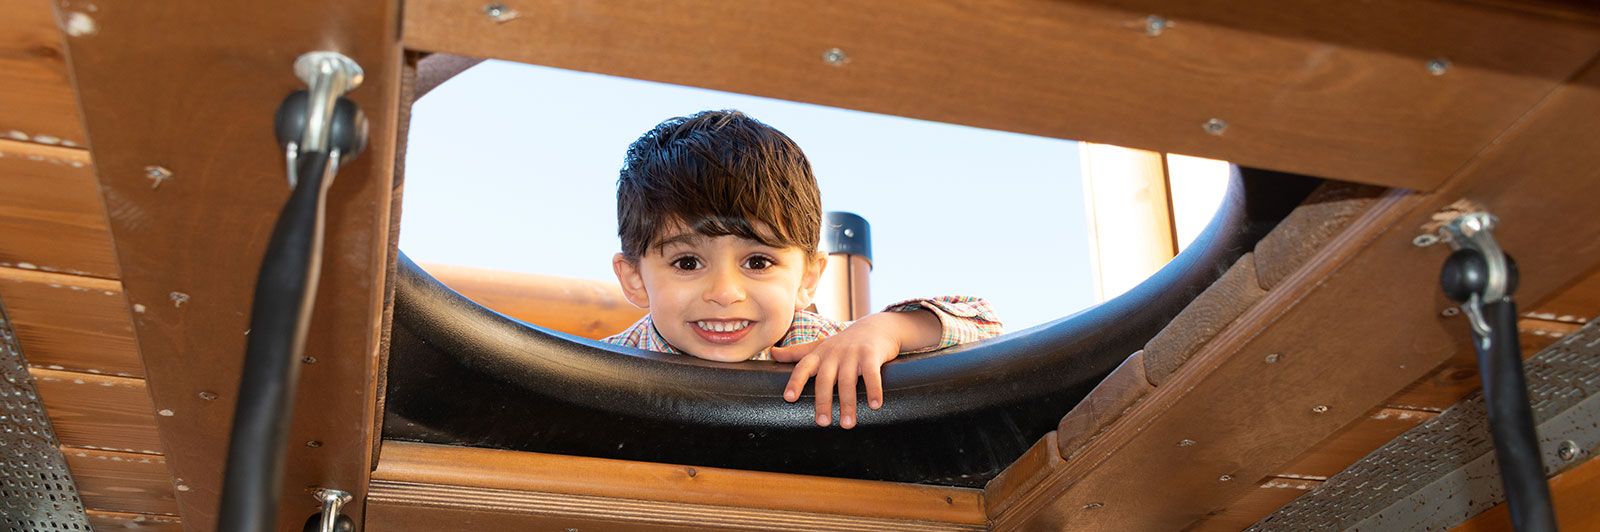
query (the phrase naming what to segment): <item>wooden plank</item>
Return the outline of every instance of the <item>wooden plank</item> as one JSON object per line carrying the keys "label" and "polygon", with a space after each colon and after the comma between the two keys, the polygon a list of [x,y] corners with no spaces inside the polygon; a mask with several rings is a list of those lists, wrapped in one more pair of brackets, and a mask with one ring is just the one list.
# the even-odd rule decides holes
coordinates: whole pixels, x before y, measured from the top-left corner
{"label": "wooden plank", "polygon": [[1163,154],[1103,144],[1080,143],[1081,174],[1084,184],[1089,222],[1089,237],[1093,268],[1096,301],[1101,302],[1115,297],[1141,283],[1168,263],[1178,252]]}
{"label": "wooden plank", "polygon": [[893,519],[906,519],[979,525],[985,523],[981,491],[972,489],[683,466],[582,457],[443,446],[387,441],[372,480],[386,482],[650,500],[655,501]]}
{"label": "wooden plank", "polygon": [[179,510],[174,495],[176,489],[180,489],[169,474],[164,456],[64,447],[62,451],[86,509],[94,510],[143,514],[175,515]]}
{"label": "wooden plank", "polygon": [[1435,416],[1436,412],[1390,408],[1380,408],[1342,429],[1304,453],[1278,473],[1277,477],[1323,480],[1339,472],[1410,429]]}
{"label": "wooden plank", "polygon": [[143,532],[183,532],[182,520],[176,517],[160,515],[88,510],[87,514],[92,526],[101,531]]}
{"label": "wooden plank", "polygon": [[1065,464],[1059,452],[1059,445],[1057,441],[1057,430],[1048,433],[1032,446],[1020,457],[987,484],[984,489],[985,514],[989,516],[997,515],[1012,505],[1018,496],[1048,478],[1052,472]]}
{"label": "wooden plank", "polygon": [[[1481,387],[1475,351],[1469,346],[1463,346],[1456,354],[1427,376],[1413,383],[1393,396],[1384,404],[1394,408],[1440,412],[1457,404],[1460,400]],[[1529,319],[1519,319],[1519,343],[1524,358],[1532,356],[1551,344],[1582,326],[1577,324]]]}
{"label": "wooden plank", "polygon": [[[510,0],[500,20],[485,15],[482,3],[466,0],[415,0],[406,5],[404,37],[408,48],[503,59],[957,124],[1206,157],[1277,170],[1416,189],[1434,188],[1600,50],[1600,32],[1591,26],[1474,6],[1436,2],[1327,3],[1318,0],[1169,2],[1157,1],[944,0],[917,3],[672,1],[638,5]],[[1427,63],[1442,56],[1452,64],[1440,75],[1430,74]],[[1158,31],[1148,25],[1153,13],[1169,22]],[[1213,118],[1227,125],[1206,129]]]}
{"label": "wooden plank", "polygon": [[[157,418],[170,468],[193,490],[177,493],[183,519],[190,530],[208,530],[214,526],[253,288],[268,235],[288,193],[282,150],[274,138],[271,120],[281,99],[305,85],[291,72],[295,59],[304,52],[333,49],[355,60],[364,70],[364,84],[347,95],[365,111],[371,134],[364,154],[341,169],[329,188],[324,261],[305,354],[316,361],[303,367],[297,393],[278,523],[295,527],[320,506],[305,490],[308,486],[334,487],[363,498],[373,445],[381,307],[386,266],[401,52],[399,37],[399,1],[226,3],[189,0],[151,4],[59,4],[59,18],[93,24],[95,31],[65,37],[86,127],[96,146],[94,156],[128,301],[149,308],[133,322],[156,409],[174,414]],[[167,168],[172,174],[156,188],[144,171],[149,165]],[[345,507],[352,518],[361,523],[361,504]],[[216,400],[202,399],[201,392],[216,393]]]}
{"label": "wooden plank", "polygon": [[[1447,248],[1419,248],[1411,243],[1440,210],[1468,197],[1503,220],[1494,235],[1503,247],[1517,256],[1523,276],[1518,296],[1536,301],[1551,295],[1600,264],[1600,206],[1591,201],[1591,191],[1600,185],[1600,138],[1593,134],[1591,117],[1600,115],[1600,68],[1592,68],[1556,92],[1434,194],[1386,198],[1323,249],[1312,262],[1278,286],[1159,387],[1008,514],[996,518],[996,530],[1055,528],[1065,524],[1103,530],[1182,529],[1237,498],[1253,486],[1220,478],[1264,478],[1459,352],[1470,335],[1463,321],[1439,316],[1448,304],[1436,285]],[[1200,442],[1178,451],[1173,443],[1186,439]],[[1262,363],[1266,354],[1281,354],[1270,367]]]}
{"label": "wooden plank", "polygon": [[7,15],[0,18],[0,34],[7,37],[0,41],[0,134],[12,139],[71,146],[87,145],[80,120],[61,38],[48,0],[0,0],[0,11]]}
{"label": "wooden plank", "polygon": [[[1595,501],[1600,499],[1600,460],[1591,459],[1575,468],[1550,479],[1551,500],[1560,530],[1576,531],[1600,530],[1600,512],[1595,511]],[[1503,502],[1453,529],[1449,532],[1513,532],[1508,508]]]}
{"label": "wooden plank", "polygon": [[92,276],[116,278],[117,270],[105,214],[87,151],[5,140],[0,140],[0,210],[0,233],[7,237],[0,240],[0,265]]}
{"label": "wooden plank", "polygon": [[156,418],[144,380],[55,370],[33,367],[29,368],[59,441],[64,445],[77,448],[147,454],[162,454],[162,444],[156,429]]}
{"label": "wooden plank", "polygon": [[1585,277],[1554,297],[1526,310],[1525,316],[1530,318],[1579,324],[1586,323],[1600,314],[1600,271]]}
{"label": "wooden plank", "polygon": [[491,309],[511,317],[556,330],[593,339],[599,339],[622,331],[644,315],[645,311],[627,302],[615,281],[606,282],[438,264],[424,264],[424,269],[453,290]]}
{"label": "wooden plank", "polygon": [[132,322],[118,281],[0,267],[0,296],[30,365],[56,369],[134,377],[143,377],[143,370],[133,335]]}
{"label": "wooden plank", "polygon": [[1207,516],[1200,522],[1184,532],[1236,532],[1242,530],[1258,521],[1261,516],[1267,515],[1320,485],[1322,481],[1296,478],[1272,477],[1261,482],[1256,489],[1246,491],[1244,495],[1228,504],[1225,509]]}

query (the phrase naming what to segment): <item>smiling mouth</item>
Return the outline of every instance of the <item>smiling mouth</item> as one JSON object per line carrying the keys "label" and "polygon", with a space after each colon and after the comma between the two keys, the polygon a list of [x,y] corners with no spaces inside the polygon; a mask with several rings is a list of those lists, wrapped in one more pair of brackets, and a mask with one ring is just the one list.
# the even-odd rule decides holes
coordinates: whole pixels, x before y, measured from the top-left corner
{"label": "smiling mouth", "polygon": [[751,320],[739,320],[717,321],[702,320],[691,322],[698,328],[703,331],[715,333],[727,333],[736,332],[744,329],[750,325]]}

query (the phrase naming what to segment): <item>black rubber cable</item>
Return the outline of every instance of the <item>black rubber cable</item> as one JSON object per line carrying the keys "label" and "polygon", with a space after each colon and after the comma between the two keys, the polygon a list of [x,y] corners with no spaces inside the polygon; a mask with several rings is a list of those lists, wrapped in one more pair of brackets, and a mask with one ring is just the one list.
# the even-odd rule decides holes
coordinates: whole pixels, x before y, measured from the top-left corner
{"label": "black rubber cable", "polygon": [[281,212],[265,254],[257,282],[223,485],[217,530],[232,532],[274,532],[283,474],[290,415],[314,297],[320,270],[324,227],[327,154],[309,153],[300,155],[297,162],[298,183]]}
{"label": "black rubber cable", "polygon": [[1492,331],[1488,349],[1475,342],[1490,427],[1513,526],[1518,532],[1555,532],[1557,528],[1549,489],[1543,469],[1540,449],[1527,393],[1520,346],[1517,336],[1517,315],[1514,303],[1509,298],[1483,306],[1484,317]]}

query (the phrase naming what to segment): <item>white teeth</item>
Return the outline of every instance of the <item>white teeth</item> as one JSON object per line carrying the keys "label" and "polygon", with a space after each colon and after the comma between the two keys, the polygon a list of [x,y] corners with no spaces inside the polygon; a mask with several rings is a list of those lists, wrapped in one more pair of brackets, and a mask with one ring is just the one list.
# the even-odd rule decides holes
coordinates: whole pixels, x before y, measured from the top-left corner
{"label": "white teeth", "polygon": [[719,322],[699,321],[695,322],[696,326],[704,330],[715,332],[728,332],[737,331],[742,329],[749,325],[750,321],[746,320],[729,322]]}

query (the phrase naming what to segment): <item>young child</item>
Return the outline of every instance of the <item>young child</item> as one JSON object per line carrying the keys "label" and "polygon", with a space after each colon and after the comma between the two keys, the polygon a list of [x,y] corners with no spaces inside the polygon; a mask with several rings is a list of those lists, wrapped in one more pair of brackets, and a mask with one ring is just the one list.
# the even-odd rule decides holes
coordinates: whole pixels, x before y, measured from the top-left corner
{"label": "young child", "polygon": [[797,363],[783,396],[794,403],[806,382],[815,376],[816,423],[829,426],[835,384],[840,400],[840,425],[847,430],[856,424],[856,380],[864,378],[869,407],[877,410],[883,401],[880,367],[901,353],[929,351],[1000,334],[1003,327],[985,301],[960,296],[908,301],[850,323],[834,321],[804,310],[812,301],[827,255],[818,251],[821,213],[820,195],[808,161],[795,143],[784,134],[737,111],[708,111],[664,121],[629,146],[618,183],[618,220],[622,251],[614,256],[612,265],[628,301],[650,313],[623,332],[603,340],[610,343],[719,361],[772,360]]}

